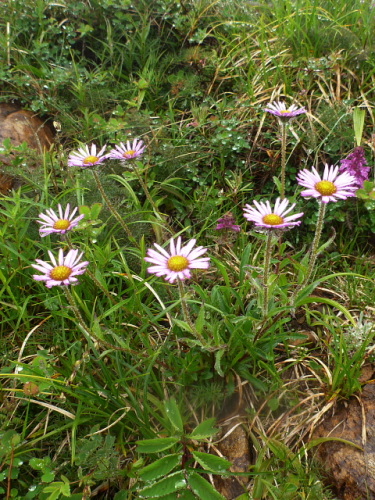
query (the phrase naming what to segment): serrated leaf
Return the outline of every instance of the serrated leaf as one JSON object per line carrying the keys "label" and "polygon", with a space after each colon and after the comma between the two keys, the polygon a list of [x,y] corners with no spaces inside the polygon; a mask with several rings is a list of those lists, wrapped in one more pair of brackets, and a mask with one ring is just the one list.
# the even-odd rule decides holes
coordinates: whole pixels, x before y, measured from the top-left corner
{"label": "serrated leaf", "polygon": [[158,438],[138,441],[136,442],[137,446],[137,451],[140,453],[157,453],[166,450],[170,448],[174,445],[178,443],[179,439],[172,437],[167,438]]}
{"label": "serrated leaf", "polygon": [[166,456],[158,460],[138,471],[139,476],[145,481],[152,481],[157,479],[162,476],[166,476],[168,474],[180,463],[181,459],[181,454],[175,454]]}
{"label": "serrated leaf", "polygon": [[197,440],[207,438],[212,436],[217,433],[219,429],[214,427],[214,423],[216,422],[216,418],[211,418],[204,421],[197,426],[191,433],[188,437],[192,439],[196,439]]}
{"label": "serrated leaf", "polygon": [[164,402],[166,414],[173,427],[181,433],[183,432],[183,423],[180,411],[174,398],[172,398]]}
{"label": "serrated leaf", "polygon": [[159,498],[175,492],[181,489],[186,487],[186,481],[184,476],[184,472],[178,471],[157,482],[139,491],[139,495],[144,498]]}
{"label": "serrated leaf", "polygon": [[232,463],[225,459],[211,454],[195,451],[193,451],[192,454],[195,460],[206,470],[217,473],[224,473],[231,467]]}
{"label": "serrated leaf", "polygon": [[198,474],[196,472],[190,471],[188,475],[188,483],[196,495],[202,500],[225,500],[225,498],[207,481]]}

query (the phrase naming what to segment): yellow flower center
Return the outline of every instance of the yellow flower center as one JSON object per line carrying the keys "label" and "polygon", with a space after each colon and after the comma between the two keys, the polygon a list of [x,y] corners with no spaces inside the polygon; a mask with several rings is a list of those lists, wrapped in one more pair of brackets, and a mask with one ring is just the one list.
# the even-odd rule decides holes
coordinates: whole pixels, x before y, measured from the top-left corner
{"label": "yellow flower center", "polygon": [[83,164],[91,164],[96,163],[99,159],[99,157],[93,156],[89,156],[87,157],[83,160]]}
{"label": "yellow flower center", "polygon": [[315,184],[315,189],[323,196],[329,196],[337,192],[337,188],[332,181],[323,180]]}
{"label": "yellow flower center", "polygon": [[188,268],[189,264],[189,262],[187,258],[182,256],[174,256],[170,257],[167,263],[167,267],[172,271],[179,272],[184,270]]}
{"label": "yellow flower center", "polygon": [[280,110],[280,113],[285,114],[286,113],[290,113],[291,112],[290,109],[285,109],[287,110]]}
{"label": "yellow flower center", "polygon": [[263,217],[263,221],[265,224],[272,225],[279,225],[284,223],[284,219],[280,216],[272,213],[273,214],[269,214]]}
{"label": "yellow flower center", "polygon": [[135,150],[129,150],[123,153],[123,157],[128,158],[133,156],[137,153],[136,152]]}
{"label": "yellow flower center", "polygon": [[72,269],[66,266],[62,265],[61,266],[57,266],[50,272],[50,276],[53,280],[60,281],[66,280],[71,275],[72,271]]}
{"label": "yellow flower center", "polygon": [[53,226],[53,229],[61,230],[65,230],[69,228],[70,226],[70,221],[66,219],[60,219],[56,221]]}

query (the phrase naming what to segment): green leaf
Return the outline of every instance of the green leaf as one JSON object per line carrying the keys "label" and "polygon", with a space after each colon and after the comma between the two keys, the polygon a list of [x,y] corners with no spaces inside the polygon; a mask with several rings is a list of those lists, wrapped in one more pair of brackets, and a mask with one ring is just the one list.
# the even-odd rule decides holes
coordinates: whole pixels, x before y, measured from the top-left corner
{"label": "green leaf", "polygon": [[203,304],[198,314],[198,316],[195,323],[195,327],[198,333],[201,334],[202,334],[203,328],[205,324],[205,309]]}
{"label": "green leaf", "polygon": [[182,454],[172,454],[174,455],[169,455],[157,460],[149,465],[138,471],[138,473],[142,480],[147,481],[152,481],[168,474],[180,463]]}
{"label": "green leaf", "polygon": [[188,475],[188,483],[196,495],[202,500],[225,500],[225,497],[224,497],[214,489],[212,485],[198,474],[196,472],[190,471]]}
{"label": "green leaf", "polygon": [[122,490],[118,492],[117,492],[114,497],[113,500],[127,500],[128,498],[128,491]]}
{"label": "green leaf", "polygon": [[179,438],[170,437],[168,438],[158,438],[138,441],[136,442],[137,446],[137,451],[140,453],[157,453],[168,449],[179,442]]}
{"label": "green leaf", "polygon": [[219,429],[214,427],[216,420],[215,418],[211,418],[204,421],[197,426],[191,433],[188,437],[191,439],[195,439],[198,440],[208,438],[216,434],[219,430]]}
{"label": "green leaf", "polygon": [[[178,500],[196,500],[196,496],[190,491],[188,490],[184,490],[186,491],[180,491],[178,494]],[[162,497],[159,497],[160,500],[176,500],[176,493],[172,493]]]}
{"label": "green leaf", "polygon": [[51,463],[51,461],[50,457],[45,457],[41,459],[33,457],[29,461],[29,465],[35,470],[40,470],[44,472],[48,472],[50,471],[49,467]]}
{"label": "green leaf", "polygon": [[224,373],[221,366],[221,359],[223,356],[225,352],[225,349],[221,349],[215,352],[215,363],[214,367],[218,374],[222,377],[224,377]]}
{"label": "green leaf", "polygon": [[357,107],[353,109],[353,122],[355,138],[357,146],[360,146],[363,134],[364,125],[365,117],[365,110]]}
{"label": "green leaf", "polygon": [[226,459],[211,454],[195,451],[193,451],[192,454],[195,460],[206,470],[217,473],[225,473],[228,468],[233,464]]}
{"label": "green leaf", "polygon": [[97,220],[102,209],[102,203],[94,203],[91,207],[91,218],[95,220],[96,218]]}
{"label": "green leaf", "polygon": [[181,489],[186,487],[186,482],[183,471],[178,471],[169,476],[139,491],[139,495],[144,498],[159,498],[175,492]]}
{"label": "green leaf", "polygon": [[183,423],[180,411],[174,398],[170,398],[172,399],[165,401],[164,405],[166,413],[167,416],[173,427],[181,433],[183,433]]}
{"label": "green leaf", "polygon": [[48,483],[52,482],[55,478],[55,473],[50,470],[46,470],[42,476],[41,477],[41,481],[47,483]]}
{"label": "green leaf", "polygon": [[81,205],[80,207],[79,205],[79,212],[81,215],[85,215],[85,218],[91,219],[91,211],[89,206],[85,205]]}

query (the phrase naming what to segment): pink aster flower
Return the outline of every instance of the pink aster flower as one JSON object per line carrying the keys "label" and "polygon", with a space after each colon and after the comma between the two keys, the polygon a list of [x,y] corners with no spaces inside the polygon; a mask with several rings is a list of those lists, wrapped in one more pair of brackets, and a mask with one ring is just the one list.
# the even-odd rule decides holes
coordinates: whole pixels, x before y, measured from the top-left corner
{"label": "pink aster flower", "polygon": [[83,252],[79,254],[77,249],[72,249],[64,256],[63,250],[59,249],[57,261],[51,251],[48,252],[52,265],[40,259],[36,259],[36,264],[32,264],[33,268],[43,273],[42,275],[33,275],[33,278],[37,281],[45,281],[46,287],[50,288],[54,286],[71,285],[78,284],[77,275],[84,274],[89,263],[88,261],[80,262]]}
{"label": "pink aster flower", "polygon": [[341,199],[343,200],[354,195],[355,192],[358,188],[356,178],[346,172],[339,174],[339,166],[334,167],[326,164],[322,178],[314,167],[313,167],[311,172],[306,169],[304,169],[297,174],[297,183],[308,188],[300,193],[305,197],[309,197],[320,198],[323,203],[327,203],[331,201],[335,202]]}
{"label": "pink aster flower", "polygon": [[299,107],[293,104],[287,108],[285,102],[279,101],[275,101],[267,105],[265,111],[270,113],[276,116],[282,120],[288,120],[293,118],[301,114],[306,113],[306,109],[303,107]]}
{"label": "pink aster flower", "polygon": [[68,166],[70,167],[75,166],[85,168],[96,165],[101,163],[107,159],[107,155],[103,155],[106,148],[106,145],[97,153],[97,147],[95,144],[91,144],[91,151],[87,145],[80,148],[76,151],[71,152],[68,158]]}
{"label": "pink aster flower", "polygon": [[365,156],[365,152],[364,147],[358,146],[344,159],[339,163],[341,164],[339,169],[339,173],[346,172],[356,178],[358,187],[361,188],[363,187],[364,181],[368,180],[371,168],[367,166],[367,161]]}
{"label": "pink aster flower", "polygon": [[287,216],[287,214],[291,212],[295,206],[293,203],[288,209],[289,201],[286,199],[277,198],[273,209],[272,209],[269,201],[265,202],[258,202],[254,200],[254,204],[256,208],[246,204],[244,210],[244,217],[249,221],[254,222],[255,226],[269,230],[280,230],[284,231],[291,227],[301,224],[301,221],[297,221],[295,220],[303,216],[303,213],[299,213]]}
{"label": "pink aster flower", "polygon": [[114,150],[113,148],[108,155],[108,158],[122,160],[122,161],[139,157],[145,151],[145,146],[142,140],[134,139],[132,145],[130,141],[128,141],[125,144],[121,142],[120,145],[116,145]]}
{"label": "pink aster flower", "polygon": [[84,218],[84,214],[73,218],[77,210],[77,206],[70,214],[70,204],[67,204],[66,208],[64,213],[60,204],[58,204],[58,215],[51,209],[46,210],[47,215],[42,213],[38,216],[43,220],[36,220],[41,226],[39,230],[40,232],[40,236],[43,237],[53,233],[57,233],[64,234],[72,229],[77,226],[79,221]]}
{"label": "pink aster flower", "polygon": [[207,257],[199,258],[208,250],[201,246],[194,248],[197,239],[192,239],[184,246],[182,246],[181,237],[178,237],[176,243],[173,238],[170,241],[170,247],[169,252],[155,243],[154,245],[158,251],[151,249],[147,250],[147,256],[144,260],[155,265],[148,267],[148,272],[161,276],[165,276],[165,280],[172,283],[177,279],[184,280],[191,277],[190,269],[208,269],[210,259]]}

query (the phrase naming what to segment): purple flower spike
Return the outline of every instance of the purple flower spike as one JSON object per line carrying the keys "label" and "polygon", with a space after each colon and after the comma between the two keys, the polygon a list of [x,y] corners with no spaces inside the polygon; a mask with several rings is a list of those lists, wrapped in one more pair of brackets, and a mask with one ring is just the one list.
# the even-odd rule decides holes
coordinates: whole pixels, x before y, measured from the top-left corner
{"label": "purple flower spike", "polygon": [[232,214],[230,213],[226,213],[222,218],[218,219],[217,223],[216,230],[227,230],[235,232],[240,232],[241,228],[240,226],[235,224],[235,220]]}
{"label": "purple flower spike", "polygon": [[367,161],[365,157],[365,152],[363,147],[359,146],[354,149],[345,159],[341,160],[340,165],[339,172],[341,173],[345,172],[355,177],[358,187],[362,189],[364,181],[368,180],[371,168],[367,166]]}

